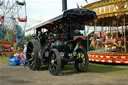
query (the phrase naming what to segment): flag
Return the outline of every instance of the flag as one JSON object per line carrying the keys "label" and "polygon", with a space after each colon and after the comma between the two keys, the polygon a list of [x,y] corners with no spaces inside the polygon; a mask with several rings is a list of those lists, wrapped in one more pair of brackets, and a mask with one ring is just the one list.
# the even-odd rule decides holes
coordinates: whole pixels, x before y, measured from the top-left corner
{"label": "flag", "polygon": [[86,2],[87,4],[88,2],[89,1],[85,0]]}

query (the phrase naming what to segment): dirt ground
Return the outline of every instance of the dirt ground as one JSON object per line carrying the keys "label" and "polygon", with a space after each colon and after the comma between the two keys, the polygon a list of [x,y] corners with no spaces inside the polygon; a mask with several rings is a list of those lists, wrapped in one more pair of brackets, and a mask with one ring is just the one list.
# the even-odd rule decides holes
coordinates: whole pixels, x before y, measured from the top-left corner
{"label": "dirt ground", "polygon": [[[108,73],[109,74],[103,73],[95,73],[89,72],[81,73],[77,73],[73,71],[65,72],[61,72],[59,76],[52,76],[47,69],[39,71],[32,71],[27,68],[29,67],[19,66],[9,66],[4,64],[0,64],[0,85],[128,85],[128,73],[125,75],[116,74],[112,75]],[[126,70],[128,70],[127,68]]]}

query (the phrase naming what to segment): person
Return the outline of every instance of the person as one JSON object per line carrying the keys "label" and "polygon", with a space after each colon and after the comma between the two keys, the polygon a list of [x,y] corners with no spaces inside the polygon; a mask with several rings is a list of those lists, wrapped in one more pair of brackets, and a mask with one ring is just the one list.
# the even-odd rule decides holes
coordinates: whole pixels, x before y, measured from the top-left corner
{"label": "person", "polygon": [[90,50],[95,50],[96,45],[96,41],[94,37],[92,37],[91,36],[90,41],[91,39]]}
{"label": "person", "polygon": [[113,41],[113,46],[117,46],[116,47],[118,46],[117,42],[118,38],[117,37],[117,33],[113,33],[113,39],[112,43]]}
{"label": "person", "polygon": [[112,49],[113,41],[112,36],[109,32],[108,34],[107,32],[106,37],[104,45],[105,43],[105,49],[108,50]]}
{"label": "person", "polygon": [[113,41],[112,37],[110,33],[108,33],[105,40],[105,43],[110,44],[112,44],[112,40]]}
{"label": "person", "polygon": [[24,59],[26,59],[26,57],[27,47],[28,46],[24,45],[24,51],[23,49],[24,55]]}
{"label": "person", "polygon": [[121,47],[122,40],[121,36],[123,36],[119,33],[118,32],[118,37],[117,41],[118,47]]}

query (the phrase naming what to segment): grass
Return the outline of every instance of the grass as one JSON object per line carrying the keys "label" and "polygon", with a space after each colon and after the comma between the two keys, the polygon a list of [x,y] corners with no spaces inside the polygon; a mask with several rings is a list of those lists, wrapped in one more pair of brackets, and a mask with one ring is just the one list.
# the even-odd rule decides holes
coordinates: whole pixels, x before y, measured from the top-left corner
{"label": "grass", "polygon": [[8,64],[9,58],[10,57],[4,57],[0,56],[0,64]]}
{"label": "grass", "polygon": [[[103,64],[99,63],[101,64],[97,63],[89,63],[89,67],[87,72],[83,72],[86,73],[91,74],[91,75],[95,74],[102,75],[109,75],[107,74],[112,75],[128,75],[128,65],[121,65],[107,64]],[[73,65],[67,65],[69,66],[65,66],[65,69],[64,67],[62,71],[69,73],[76,73],[75,69]]]}
{"label": "grass", "polygon": [[[89,63],[89,67],[87,72],[83,72],[85,73],[93,75],[93,74],[104,75],[109,75],[107,74],[112,75],[128,75],[128,65],[120,65],[108,64],[94,63]],[[70,74],[71,72],[71,74],[76,73],[77,73],[74,67],[74,65],[66,65],[62,70],[62,71]],[[1,57],[0,55],[0,64],[8,64],[9,58],[7,57]]]}
{"label": "grass", "polygon": [[126,75],[127,74],[128,76],[128,65],[120,65],[108,64],[110,65],[106,64],[100,64],[94,63],[90,63],[90,65],[88,71],[90,73],[104,74],[109,74],[116,75],[120,74],[121,75]]}

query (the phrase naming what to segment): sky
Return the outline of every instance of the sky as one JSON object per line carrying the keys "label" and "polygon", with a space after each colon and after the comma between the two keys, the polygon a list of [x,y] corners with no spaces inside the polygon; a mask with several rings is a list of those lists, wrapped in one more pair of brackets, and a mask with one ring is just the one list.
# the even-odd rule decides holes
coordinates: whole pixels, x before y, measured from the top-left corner
{"label": "sky", "polygon": [[[27,16],[27,24],[26,29],[28,29],[28,28],[33,26],[39,23],[40,22],[42,22],[50,19],[54,17],[59,15],[60,13],[61,15],[62,9],[62,0],[26,0]],[[85,0],[67,0],[68,5],[68,9],[75,8],[77,8],[77,2],[80,7],[82,5],[83,6],[89,3],[91,3],[99,0],[88,0],[88,3],[85,2]],[[28,34],[31,32],[27,33]]]}

